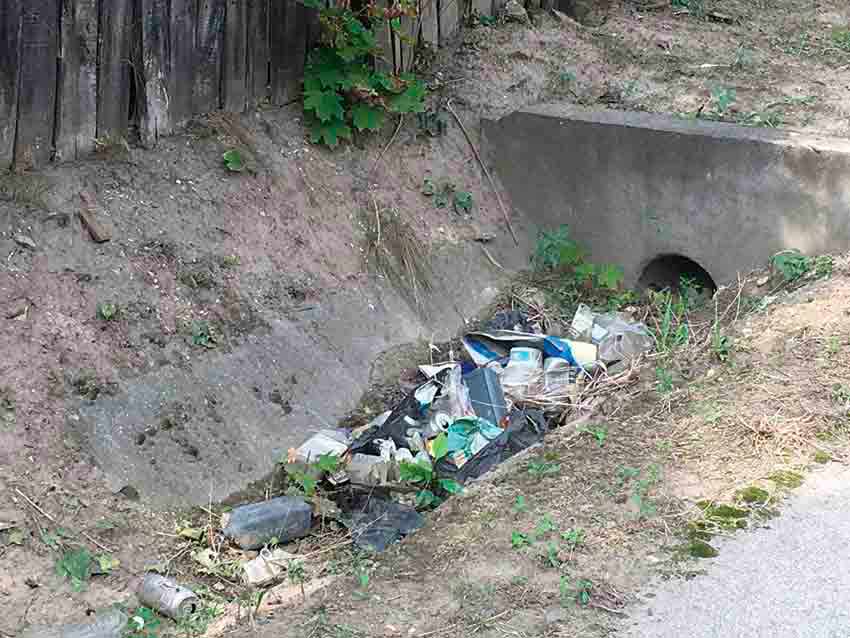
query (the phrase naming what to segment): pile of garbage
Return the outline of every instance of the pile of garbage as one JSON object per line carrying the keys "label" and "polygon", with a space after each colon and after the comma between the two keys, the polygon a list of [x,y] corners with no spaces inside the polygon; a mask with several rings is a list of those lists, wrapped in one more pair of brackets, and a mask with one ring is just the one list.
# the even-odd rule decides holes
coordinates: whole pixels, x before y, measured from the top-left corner
{"label": "pile of garbage", "polygon": [[[460,491],[465,483],[488,472],[509,457],[543,439],[550,424],[558,421],[565,411],[576,408],[586,383],[624,367],[636,356],[651,349],[654,341],[646,326],[621,313],[596,314],[583,305],[578,308],[566,338],[544,334],[524,314],[515,311],[498,313],[486,331],[467,333],[462,341],[468,360],[419,366],[422,382],[394,407],[355,432],[338,429],[323,429],[289,454],[288,468],[295,467],[314,484],[325,481],[337,497],[336,518],[349,529],[356,547],[378,552],[425,524],[420,511]],[[244,549],[262,549],[273,537],[280,544],[308,534],[314,506],[302,497],[291,495],[236,508],[225,517],[224,534]],[[255,583],[269,575],[248,576]]]}
{"label": "pile of garbage", "polygon": [[[621,313],[595,314],[585,305],[578,307],[566,338],[546,334],[523,313],[515,311],[498,312],[485,331],[467,333],[462,340],[468,359],[418,367],[423,380],[398,405],[354,432],[341,429],[323,429],[288,454],[287,471],[301,487],[295,493],[237,507],[222,516],[222,534],[244,551],[240,566],[244,583],[257,587],[273,587],[267,594],[287,586],[284,581],[293,564],[302,564],[303,556],[287,552],[280,546],[309,534],[317,512],[337,520],[350,531],[352,545],[376,553],[425,525],[420,510],[434,506],[512,456],[544,438],[550,426],[562,422],[564,413],[579,408],[584,391],[602,378],[624,371],[633,359],[652,348],[654,341],[646,326]],[[138,587],[138,601],[165,616],[178,619],[194,614],[200,602],[194,592],[171,579],[149,572]],[[52,635],[85,638],[119,638],[134,619],[120,610],[111,610],[89,624],[50,628],[32,628],[26,636]],[[316,489],[321,483],[329,488],[319,493]]]}

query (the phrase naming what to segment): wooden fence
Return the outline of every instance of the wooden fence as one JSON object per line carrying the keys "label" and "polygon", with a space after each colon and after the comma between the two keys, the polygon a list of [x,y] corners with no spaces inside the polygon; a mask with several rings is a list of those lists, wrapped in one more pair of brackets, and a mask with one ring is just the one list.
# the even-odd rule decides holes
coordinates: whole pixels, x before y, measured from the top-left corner
{"label": "wooden fence", "polygon": [[[76,159],[93,151],[97,141],[137,136],[148,146],[186,124],[193,116],[217,110],[243,111],[265,101],[278,105],[297,99],[307,51],[319,36],[318,13],[293,0],[0,0],[0,168],[23,170],[44,166],[47,162]],[[385,61],[399,70],[412,64],[411,38],[438,45],[458,31],[462,13],[457,0],[422,0],[421,19],[406,22],[407,37],[404,42],[388,31],[381,35]],[[480,12],[489,13],[494,6],[492,0],[474,0]]]}

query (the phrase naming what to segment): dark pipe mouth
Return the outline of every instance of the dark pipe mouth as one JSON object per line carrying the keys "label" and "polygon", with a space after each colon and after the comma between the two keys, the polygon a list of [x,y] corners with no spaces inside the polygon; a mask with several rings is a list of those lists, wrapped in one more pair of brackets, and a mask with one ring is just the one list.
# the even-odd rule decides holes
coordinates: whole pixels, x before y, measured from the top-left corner
{"label": "dark pipe mouth", "polygon": [[643,270],[638,281],[638,289],[643,290],[649,289],[660,291],[665,289],[678,292],[684,285],[713,295],[717,291],[717,286],[710,274],[697,262],[685,256],[676,254],[666,254],[658,256],[651,260]]}

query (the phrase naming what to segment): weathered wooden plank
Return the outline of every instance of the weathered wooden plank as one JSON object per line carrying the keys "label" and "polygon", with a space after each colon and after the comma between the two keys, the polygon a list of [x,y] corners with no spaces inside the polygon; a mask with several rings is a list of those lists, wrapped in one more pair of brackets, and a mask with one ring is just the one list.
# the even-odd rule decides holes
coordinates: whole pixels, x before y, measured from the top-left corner
{"label": "weathered wooden plank", "polygon": [[14,154],[14,146],[17,117],[18,91],[18,75],[20,67],[21,5],[20,0],[0,0],[0,170],[8,168],[12,165]]}
{"label": "weathered wooden plank", "polygon": [[270,48],[271,52],[270,59],[271,96],[273,104],[284,104],[294,100],[301,94],[301,85],[307,50],[308,25],[314,20],[314,10],[306,8],[295,0],[271,0],[269,18],[271,27]]}
{"label": "weathered wooden plank", "polygon": [[269,80],[269,0],[249,0],[248,11],[248,67],[247,71],[248,85],[248,101],[255,104],[268,100]]}
{"label": "weathered wooden plank", "polygon": [[247,31],[248,25],[247,0],[227,0],[226,11],[224,43],[222,61],[222,108],[227,111],[236,112],[241,112],[245,110],[247,99],[248,78],[247,71]]}
{"label": "weathered wooden plank", "polygon": [[439,14],[439,32],[440,46],[446,46],[456,34],[460,28],[461,13],[459,0],[438,0]]}
{"label": "weathered wooden plank", "polygon": [[196,41],[197,51],[193,101],[195,114],[211,112],[221,107],[222,52],[226,10],[225,0],[198,0],[197,31]]}
{"label": "weathered wooden plank", "polygon": [[59,161],[77,159],[94,150],[94,140],[97,134],[97,61],[98,39],[98,0],[61,0],[60,85],[58,97],[55,147],[55,159]]}
{"label": "weathered wooden plank", "polygon": [[419,7],[419,16],[421,27],[421,40],[427,43],[433,47],[437,47],[439,44],[438,23],[437,0],[420,0]]}
{"label": "weathered wooden plank", "polygon": [[170,81],[169,72],[171,65],[170,9],[169,0],[141,0],[142,62],[144,69],[144,109],[141,115],[140,128],[141,141],[146,147],[154,146],[158,141],[159,137],[173,132],[169,102]]}
{"label": "weathered wooden plank", "polygon": [[29,0],[23,10],[21,41],[20,77],[15,150],[15,167],[22,170],[42,166],[50,160],[53,152],[57,66],[57,59],[59,48],[59,7],[56,0]]}
{"label": "weathered wooden plank", "polygon": [[401,17],[400,23],[399,33],[395,34],[398,43],[398,47],[400,54],[400,62],[398,72],[408,71],[412,69],[415,60],[416,46],[418,38],[418,34],[416,30],[419,26],[419,20],[414,17]]}
{"label": "weathered wooden plank", "polygon": [[97,138],[126,138],[129,120],[131,70],[130,61],[133,30],[132,20],[133,12],[132,0],[101,0],[100,7],[97,113]]}
{"label": "weathered wooden plank", "polygon": [[169,80],[169,110],[172,127],[178,127],[187,123],[193,117],[193,94],[195,82],[195,66],[197,57],[196,44],[197,0],[170,0],[170,55],[167,73]]}

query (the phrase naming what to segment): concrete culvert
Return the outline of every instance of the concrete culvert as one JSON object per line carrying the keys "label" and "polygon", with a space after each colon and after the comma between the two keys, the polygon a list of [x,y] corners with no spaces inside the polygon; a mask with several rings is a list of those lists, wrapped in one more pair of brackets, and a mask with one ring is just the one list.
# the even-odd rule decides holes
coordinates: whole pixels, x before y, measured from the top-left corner
{"label": "concrete culvert", "polygon": [[685,256],[674,254],[664,254],[652,259],[643,270],[638,281],[639,290],[650,289],[659,291],[666,289],[678,291],[683,281],[690,282],[691,286],[706,293],[710,296],[716,292],[717,286],[709,273],[695,261]]}

